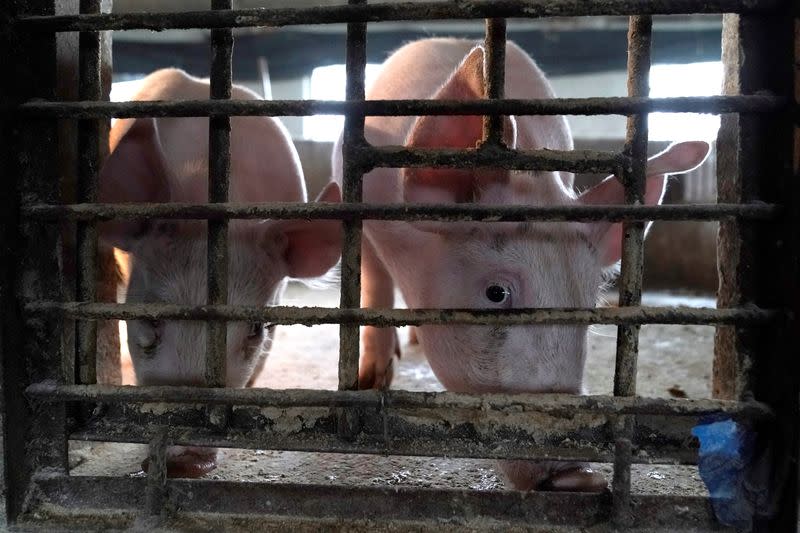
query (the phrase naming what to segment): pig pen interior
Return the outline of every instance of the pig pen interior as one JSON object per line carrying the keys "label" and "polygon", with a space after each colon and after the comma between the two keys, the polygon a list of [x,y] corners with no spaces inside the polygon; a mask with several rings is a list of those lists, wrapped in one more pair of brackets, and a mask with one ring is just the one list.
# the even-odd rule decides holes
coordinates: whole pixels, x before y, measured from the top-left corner
{"label": "pig pen interior", "polygon": [[[240,450],[222,450],[218,468],[206,476],[212,479],[259,482],[470,488],[477,490],[505,489],[504,483],[492,460]],[[707,222],[661,222],[654,224],[645,246],[645,293],[642,305],[714,307],[716,283],[716,223]],[[637,390],[639,396],[659,398],[711,398],[711,377],[714,343],[714,327],[690,325],[648,325],[641,328]],[[266,364],[255,386],[277,389],[337,389],[338,325],[308,326],[279,326]],[[585,50],[543,50],[540,42],[538,59],[551,76],[558,95],[564,97],[626,95],[624,64],[614,63],[612,58],[584,57]],[[342,126],[325,117],[280,117],[298,148],[310,199],[316,196],[330,177],[331,136]],[[147,445],[71,442],[71,475],[109,475],[142,476],[141,461],[147,454]],[[279,57],[280,41],[263,35],[274,49],[266,51],[272,80],[256,80],[240,67],[238,82],[260,93],[269,90],[273,98],[330,98],[314,86],[314,76],[297,76],[297,67],[289,73]],[[632,469],[633,492],[648,494],[708,494],[694,466],[633,464]],[[595,325],[590,327],[584,391],[588,394],[612,394],[617,326]],[[392,389],[419,391],[443,391],[418,346],[408,344],[408,328],[401,328],[402,357],[396,369]],[[579,149],[612,150],[619,148],[625,129],[625,117],[568,117]],[[114,79],[131,80],[117,86],[111,99],[122,100],[136,87],[133,72],[175,65],[176,56],[168,63],[159,63],[158,55],[133,56],[139,44],[136,32],[127,32],[115,45],[120,52],[114,66],[124,74]],[[686,176],[671,178],[665,203],[714,201],[715,162],[713,155],[701,168]],[[698,46],[691,59],[679,56],[687,51],[670,50],[675,62],[718,60],[717,28],[702,17],[698,20],[687,18],[684,22],[695,29]],[[335,283],[322,290],[291,282],[284,305],[338,307],[340,289]],[[411,24],[374,33],[371,49],[391,50],[420,29]],[[125,326],[121,325],[123,384],[135,383],[125,342]],[[475,27],[455,23],[440,27],[429,23],[443,34],[480,35]],[[587,175],[577,177],[577,189],[584,189],[605,176]],[[613,305],[617,292],[612,286],[602,296],[602,301]],[[612,464],[593,465],[611,482]],[[679,34],[668,31],[661,34],[669,49]],[[650,143],[650,153],[661,150],[669,143],[659,139]],[[624,28],[628,21],[608,19],[609,28]],[[510,33],[509,39],[531,39],[527,32]],[[194,58],[183,57],[187,64],[179,65],[193,73]],[[329,50],[318,62],[337,63]],[[317,35],[323,44],[331,47],[330,34]],[[574,64],[563,63],[564,54],[571,54]],[[160,40],[169,41],[169,32],[150,46],[157,48]],[[251,54],[252,44],[236,53]],[[692,253],[674,253],[679,245]],[[661,29],[675,29],[662,21]],[[565,41],[560,46],[579,46]]]}
{"label": "pig pen interior", "polygon": [[[221,449],[218,467],[204,479],[236,482],[341,487],[466,489],[471,493],[509,490],[493,460],[270,450]],[[625,50],[626,16],[580,19],[510,22],[509,40],[523,41],[550,76],[560,97],[626,96]],[[236,33],[233,81],[274,99],[336,99],[314,91],[312,69],[344,63],[344,25],[332,25],[320,31],[310,27]],[[717,303],[717,222],[655,222],[645,243],[643,306],[715,308]],[[711,398],[715,327],[695,325],[644,325],[639,336],[636,395],[646,398]],[[333,390],[338,389],[339,325],[278,326],[268,359],[254,386],[277,390],[294,388]],[[208,75],[208,36],[205,30],[150,32],[137,30],[114,32],[114,82],[135,80],[151,70],[174,65],[200,77]],[[721,16],[655,17],[656,35],[653,63],[695,63],[713,71],[708,62],[719,63]],[[122,478],[147,477],[140,466],[148,453],[148,445],[70,440],[68,477],[104,476]],[[649,464],[643,450],[631,468],[632,494],[708,497],[695,465]],[[299,151],[310,199],[316,195],[330,176],[329,158],[331,145],[328,135],[317,139],[314,131],[336,131],[336,126],[324,121],[313,127],[305,119],[327,119],[332,117],[281,117]],[[482,23],[404,23],[370,23],[369,63],[384,59],[385,52],[413,38],[435,34],[482,38]],[[617,326],[595,325],[589,327],[587,360],[584,374],[585,394],[610,396],[613,392]],[[624,141],[625,116],[592,116],[569,118],[578,149],[619,151]],[[408,344],[409,328],[401,328],[402,358],[396,367],[392,390],[443,391],[418,346]],[[665,203],[716,203],[716,163],[714,151],[708,161],[690,176],[671,178]],[[322,289],[291,282],[283,305],[338,308],[340,293],[337,282],[327,282]],[[123,385],[135,384],[123,323],[100,324],[120,332]],[[113,11],[178,10],[176,2],[140,2],[116,0]],[[684,135],[670,136],[669,141],[698,136],[711,140],[717,131],[698,133],[693,123],[682,126]],[[651,97],[718,94],[718,86],[708,93],[662,93],[652,84]],[[614,306],[618,291],[611,285],[601,296],[601,305]],[[665,148],[667,137],[650,136],[650,154]],[[593,465],[611,485],[613,466],[606,463]],[[602,176],[578,176],[577,187],[582,190]],[[697,77],[688,71],[667,75],[685,81]],[[683,513],[664,498],[667,513]],[[112,90],[111,100],[126,101],[126,90],[114,97]],[[300,53],[295,43],[311,35]],[[671,115],[679,122],[688,115]]]}
{"label": "pig pen interior", "polygon": [[[206,475],[209,479],[234,481],[392,486],[399,485],[442,488],[468,488],[476,490],[501,490],[506,488],[493,460],[318,453],[228,449],[221,451],[218,469]],[[649,397],[710,398],[714,329],[708,325],[644,325],[641,330],[637,390],[639,395]],[[255,386],[277,389],[337,389],[338,325],[304,326],[277,326],[275,339],[266,364]],[[147,455],[147,446],[142,444],[94,443],[71,441],[71,475],[144,476],[140,463]],[[632,485],[634,492],[644,494],[708,494],[695,466],[638,464],[632,466]],[[612,394],[617,326],[595,325],[589,329],[585,385],[587,394]],[[408,343],[409,328],[401,328],[402,357],[396,368],[392,388],[416,391],[444,391],[418,347]],[[338,305],[339,287],[312,288],[300,283],[290,283],[286,295],[286,305],[334,307]],[[714,297],[678,291],[651,291],[644,294],[643,305],[659,306],[678,305],[697,307],[714,307]],[[127,347],[124,322],[120,329],[122,342],[123,384],[135,383]],[[610,483],[612,464],[594,464],[594,468],[603,472]],[[604,301],[613,305],[616,293],[603,294]]]}

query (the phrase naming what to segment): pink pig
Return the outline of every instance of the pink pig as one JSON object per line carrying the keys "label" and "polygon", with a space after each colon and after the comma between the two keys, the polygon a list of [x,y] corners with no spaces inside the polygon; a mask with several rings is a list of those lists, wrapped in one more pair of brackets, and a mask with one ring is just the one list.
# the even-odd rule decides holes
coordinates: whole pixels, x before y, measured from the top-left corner
{"label": "pink pig", "polygon": [[[209,130],[207,118],[144,118],[119,120],[110,131],[111,153],[101,170],[99,201],[111,203],[146,202],[183,202],[204,203],[208,201],[208,158]],[[281,298],[287,277],[307,278],[322,275],[336,263],[340,254],[340,224],[336,221],[274,221],[238,220],[230,221],[228,304],[259,306],[275,304]],[[206,223],[202,221],[117,221],[103,223],[99,232],[104,242],[129,252],[132,261],[126,302],[206,304]],[[305,202],[306,192],[300,162],[287,132],[276,119],[265,117],[232,117],[231,122],[231,161],[230,198],[232,202]],[[127,322],[128,345],[139,385],[205,385],[206,329],[205,322],[131,320]],[[251,386],[265,362],[273,330],[260,323],[230,322],[227,327],[226,386],[235,387]],[[133,100],[208,100],[210,85],[175,69],[163,69],[146,77]],[[169,470],[172,475],[200,476],[214,467],[216,450],[177,447],[169,450]],[[319,201],[340,202],[339,186],[331,183],[320,195]],[[234,85],[232,93],[233,99],[258,99],[255,93]]]}
{"label": "pink pig", "polygon": [[[392,308],[395,282],[410,308],[479,308],[594,307],[605,273],[620,261],[622,228],[620,223],[539,222],[519,223],[364,221],[362,301],[363,307]],[[417,328],[417,337],[437,378],[452,392],[543,392],[581,393],[586,347],[586,325],[515,326],[428,325]],[[377,169],[364,176],[364,202],[473,203],[484,205],[567,205],[624,203],[623,187],[614,176],[577,196],[571,172],[515,172],[487,169]],[[471,100],[484,98],[484,49],[471,41],[451,39],[425,39],[403,46],[387,60],[367,95],[368,99],[424,99]],[[420,117],[367,117],[365,138],[374,145],[402,145],[419,148],[474,148],[482,136],[482,118],[475,116],[428,116]],[[584,466],[576,463],[506,461],[499,464],[515,488],[598,491],[605,489],[607,481]],[[511,148],[571,150],[574,146],[566,120],[561,116],[511,116],[504,118],[504,142]],[[364,327],[359,382],[361,388],[389,386],[392,377],[393,357],[400,354],[396,332],[390,328]],[[709,150],[709,144],[701,141],[675,144],[648,161],[646,204],[660,203],[667,175],[686,171],[701,165]],[[506,47],[506,97],[513,99],[554,98],[553,89],[531,58],[514,43]],[[341,138],[333,153],[334,179],[341,183]]]}

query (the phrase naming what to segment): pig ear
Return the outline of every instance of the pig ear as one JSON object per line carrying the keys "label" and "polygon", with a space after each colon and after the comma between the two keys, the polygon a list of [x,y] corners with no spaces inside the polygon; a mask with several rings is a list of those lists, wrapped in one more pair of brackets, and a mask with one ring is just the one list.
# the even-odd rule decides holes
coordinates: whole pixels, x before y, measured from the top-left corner
{"label": "pig ear", "polygon": [[[337,220],[316,219],[307,221],[295,220],[278,223],[277,227],[286,237],[286,246],[285,257],[289,271],[289,276],[297,278],[305,278],[323,275],[337,263],[341,253],[342,231],[341,222]],[[340,203],[342,198],[338,183],[330,182],[317,197],[316,202]]]}
{"label": "pig ear", "polygon": [[[169,198],[167,171],[162,152],[155,121],[151,118],[141,118],[131,122],[118,121],[110,134],[112,151],[100,171],[98,201],[104,203],[130,203],[167,202]],[[144,232],[147,226],[145,222],[132,220],[114,220],[100,224],[100,237],[109,244],[124,250],[129,250],[138,236]]]}
{"label": "pig ear", "polygon": [[[447,169],[409,168],[404,170],[404,195],[406,201],[427,203],[436,202],[470,202],[479,197],[481,190],[493,183],[507,183],[509,178],[508,171],[487,169]],[[447,148],[468,149],[475,148],[482,139],[483,123],[481,116],[421,116],[415,123],[407,140],[407,146],[414,148]],[[479,46],[471,51],[450,78],[433,98],[439,100],[473,100],[485,98],[484,49]],[[504,143],[513,149],[516,144],[516,123],[512,116],[504,118]]]}
{"label": "pig ear", "polygon": [[[666,177],[670,174],[687,172],[701,165],[706,158],[710,149],[709,144],[703,141],[693,141],[674,144],[648,160],[645,205],[657,205],[661,203],[666,183]],[[612,266],[621,259],[622,223],[603,223],[594,224],[593,236],[598,245],[604,266]],[[578,200],[587,205],[611,205],[624,203],[624,188],[616,176],[610,176],[601,183],[583,193]],[[647,223],[645,229],[647,232],[651,223]]]}

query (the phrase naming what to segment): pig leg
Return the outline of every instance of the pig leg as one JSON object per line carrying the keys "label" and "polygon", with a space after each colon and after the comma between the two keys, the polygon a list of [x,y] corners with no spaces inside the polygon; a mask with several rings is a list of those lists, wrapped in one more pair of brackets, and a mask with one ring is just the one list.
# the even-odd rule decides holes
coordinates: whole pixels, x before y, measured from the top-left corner
{"label": "pig leg", "polygon": [[253,387],[261,374],[265,365],[268,355],[271,349],[275,333],[275,326],[273,324],[267,328],[267,338],[260,354],[259,355],[259,359],[254,368],[250,378],[244,387],[248,388]]}
{"label": "pig leg", "polygon": [[410,345],[415,345],[419,344],[417,333],[417,327],[415,326],[410,326],[409,329],[409,341],[408,341]]}
{"label": "pig leg", "polygon": [[[395,328],[380,328],[366,325],[363,329],[362,338],[362,349],[359,372],[359,389],[380,388],[389,388],[393,377],[394,356],[400,357],[399,339]],[[362,306],[369,308],[392,308],[394,304],[394,290],[391,278],[385,267],[377,256],[372,244],[365,238],[362,242],[362,287],[361,294]]]}
{"label": "pig leg", "polygon": [[[118,319],[98,321],[97,332],[96,376],[98,383],[110,385],[122,385],[121,357]],[[96,284],[96,297],[98,302],[117,303],[117,288],[124,283],[123,274],[114,256],[113,248],[100,245],[98,249],[98,278]]]}

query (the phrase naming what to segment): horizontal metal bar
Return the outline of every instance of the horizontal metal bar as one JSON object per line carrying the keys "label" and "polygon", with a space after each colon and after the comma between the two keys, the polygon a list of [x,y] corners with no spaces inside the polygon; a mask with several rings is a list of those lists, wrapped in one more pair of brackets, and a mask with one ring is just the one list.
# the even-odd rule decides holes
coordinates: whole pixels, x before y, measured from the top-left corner
{"label": "horizontal metal bar", "polygon": [[515,170],[566,171],[577,173],[613,173],[629,165],[630,159],[621,153],[590,150],[554,150],[546,149],[522,151],[487,145],[471,150],[447,149],[421,149],[387,146],[365,146],[352,148],[358,158],[359,163],[368,169],[379,167],[408,168],[415,167],[444,167],[467,168],[487,167]]}
{"label": "horizontal metal bar", "polygon": [[217,115],[242,116],[302,116],[323,114],[338,115],[360,113],[366,116],[443,115],[486,115],[490,114],[513,115],[624,115],[648,112],[698,113],[752,113],[773,112],[785,109],[788,103],[785,98],[766,94],[750,95],[654,98],[641,97],[565,98],[522,100],[484,100],[462,101],[438,100],[386,100],[346,101],[294,100],[168,101],[107,102],[100,101],[65,102],[29,101],[7,110],[21,116],[31,118],[71,118],[75,119],[161,117],[166,116],[199,117]]}
{"label": "horizontal metal bar", "polygon": [[[405,486],[367,486],[266,483],[176,479],[168,479],[166,486],[169,506],[180,511],[167,516],[162,526],[168,530],[293,530],[297,531],[342,530],[363,531],[374,530],[377,524],[393,524],[397,530],[432,530],[450,532],[499,528],[532,531],[553,531],[553,526],[595,529],[608,521],[612,502],[607,494],[537,492],[461,489],[436,489]],[[142,478],[40,474],[36,480],[37,491],[23,525],[47,528],[85,529],[87,522],[100,529],[124,530],[133,526],[138,512],[144,504],[146,480]],[[631,500],[636,509],[633,525],[655,531],[719,529],[707,497],[634,494]]]}
{"label": "horizontal metal bar", "polygon": [[379,3],[361,6],[347,5],[316,7],[297,9],[287,8],[267,9],[263,8],[173,13],[120,13],[97,15],[22,16],[16,20],[20,30],[37,32],[147,29],[157,31],[168,29],[261,27],[280,27],[289,25],[453,19],[512,18],[533,18],[575,16],[626,16],[638,14],[763,13],[773,10],[781,3],[777,0],[708,0],[700,3],[695,0],[608,0],[601,2],[576,2],[572,0],[461,0],[457,2]]}
{"label": "horizontal metal bar", "polygon": [[611,221],[636,220],[716,220],[729,217],[756,220],[769,220],[777,218],[782,211],[781,206],[762,203],[740,204],[674,204],[658,206],[610,206],[588,205],[560,206],[515,206],[396,204],[357,204],[287,203],[234,203],[202,204],[173,203],[163,204],[102,204],[34,205],[22,207],[22,217],[40,220],[174,219],[199,220],[223,218],[246,219],[349,219],[358,217],[371,220],[410,220],[473,221],[500,222],[539,221],[589,221],[606,220]]}
{"label": "horizontal metal bar", "polygon": [[762,403],[704,399],[678,399],[607,396],[603,395],[581,396],[566,394],[473,394],[449,392],[419,392],[396,390],[335,391],[308,389],[285,389],[279,390],[256,388],[241,389],[168,386],[61,385],[49,382],[31,384],[26,390],[26,396],[45,401],[90,401],[112,403],[142,403],[147,402],[170,403],[197,403],[289,408],[302,407],[345,407],[415,409],[474,409],[495,411],[501,413],[537,412],[557,416],[567,416],[581,412],[608,415],[643,415],[704,416],[713,414],[726,415],[740,419],[753,420],[770,418],[772,413],[769,407]]}
{"label": "horizontal metal bar", "polygon": [[301,324],[309,326],[324,324],[358,324],[385,327],[432,324],[514,325],[553,324],[701,324],[707,325],[734,324],[758,325],[786,317],[782,311],[760,308],[753,306],[725,309],[673,307],[576,308],[506,309],[347,309],[316,307],[205,305],[197,306],[173,304],[127,304],[38,301],[25,304],[25,312],[32,315],[56,313],[70,319],[173,320],[196,320],[261,321],[273,324]]}
{"label": "horizontal metal bar", "polygon": [[[208,447],[316,452],[497,459],[533,459],[610,462],[614,459],[614,421],[619,416],[589,411],[564,410],[545,413],[511,407],[499,410],[486,407],[458,408],[432,407],[410,408],[392,405],[346,407],[348,430],[343,437],[340,433],[342,408],[333,406],[313,407],[215,406],[229,413],[222,428],[206,404],[106,403],[103,414],[78,427],[70,428],[69,439],[104,442],[148,443],[157,427],[167,426],[169,442],[176,445]],[[691,435],[691,429],[706,416],[642,415],[627,415],[636,419],[636,430],[631,439],[634,450],[633,463],[696,464],[698,443]],[[96,404],[90,400],[78,403],[86,407]]]}

